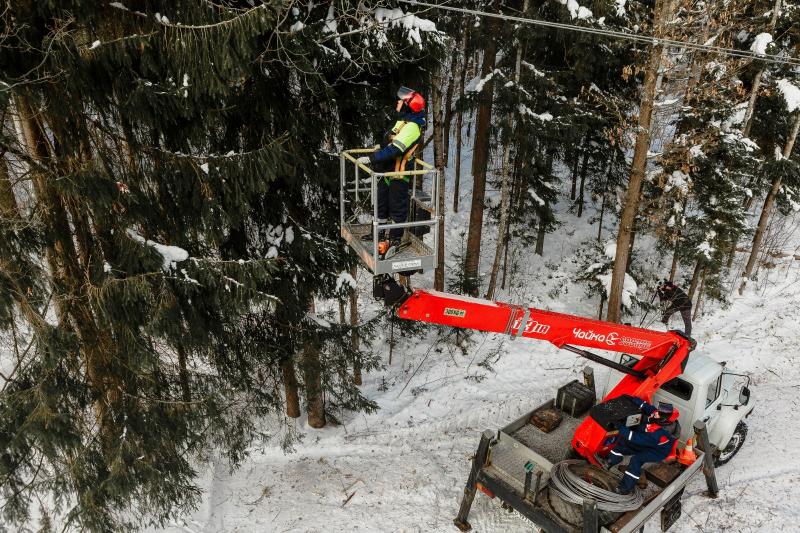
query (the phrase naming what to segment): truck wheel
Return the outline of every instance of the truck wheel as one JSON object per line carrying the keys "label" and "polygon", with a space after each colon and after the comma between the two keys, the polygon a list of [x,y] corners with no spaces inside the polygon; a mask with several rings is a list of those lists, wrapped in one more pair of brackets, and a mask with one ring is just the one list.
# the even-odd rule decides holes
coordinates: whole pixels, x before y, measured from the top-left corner
{"label": "truck wheel", "polygon": [[741,448],[745,441],[747,433],[747,425],[741,420],[736,427],[729,443],[726,448],[717,453],[714,459],[714,465],[718,467],[725,464],[731,460]]}

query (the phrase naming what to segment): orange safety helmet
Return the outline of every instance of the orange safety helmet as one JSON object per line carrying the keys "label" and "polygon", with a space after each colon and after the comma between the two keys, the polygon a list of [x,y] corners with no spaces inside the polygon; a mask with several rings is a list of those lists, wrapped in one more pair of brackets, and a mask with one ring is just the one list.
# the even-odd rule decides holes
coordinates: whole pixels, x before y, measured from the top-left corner
{"label": "orange safety helmet", "polygon": [[407,87],[401,86],[397,92],[397,98],[403,102],[412,112],[417,113],[425,108],[425,99],[421,94]]}

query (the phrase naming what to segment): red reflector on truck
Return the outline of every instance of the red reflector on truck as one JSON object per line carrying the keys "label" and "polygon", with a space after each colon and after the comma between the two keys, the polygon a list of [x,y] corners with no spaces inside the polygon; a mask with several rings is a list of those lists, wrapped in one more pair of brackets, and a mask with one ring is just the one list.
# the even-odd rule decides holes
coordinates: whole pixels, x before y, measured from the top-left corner
{"label": "red reflector on truck", "polygon": [[491,498],[495,498],[495,497],[494,493],[487,488],[481,483],[477,483],[476,485],[479,490]]}

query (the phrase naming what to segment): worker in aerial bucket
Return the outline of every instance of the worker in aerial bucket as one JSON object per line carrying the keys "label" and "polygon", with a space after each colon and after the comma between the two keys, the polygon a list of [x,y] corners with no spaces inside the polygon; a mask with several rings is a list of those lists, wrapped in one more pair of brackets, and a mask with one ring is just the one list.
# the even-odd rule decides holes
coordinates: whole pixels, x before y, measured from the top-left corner
{"label": "worker in aerial bucket", "polygon": [[610,468],[620,463],[626,455],[632,457],[617,489],[619,494],[629,494],[640,479],[642,467],[645,463],[656,462],[662,462],[674,453],[675,446],[680,430],[680,426],[678,422],[679,412],[669,403],[659,402],[658,408],[639,398],[631,397],[634,401],[639,402],[639,407],[645,416],[640,424],[632,428],[622,425],[619,429],[619,440],[615,447],[611,449],[607,460],[604,466]]}
{"label": "worker in aerial bucket", "polygon": [[660,302],[668,304],[662,315],[662,322],[667,326],[670,316],[676,312],[680,312],[682,318],[684,323],[684,333],[691,338],[692,328],[692,321],[691,316],[692,304],[691,300],[686,293],[670,280],[664,280],[657,286],[657,294]]}
{"label": "worker in aerial bucket", "polygon": [[[426,124],[425,111],[425,99],[420,93],[406,87],[400,87],[397,92],[396,112],[399,114],[399,118],[388,135],[388,143],[380,149],[367,156],[359,157],[357,161],[362,164],[371,164],[376,172],[403,172],[420,142]],[[409,176],[378,177],[377,191],[378,215],[380,222],[385,222],[390,218],[395,223],[406,222],[409,209]],[[378,237],[379,241],[383,242],[384,258],[390,257],[396,253],[400,245],[404,230],[400,228],[394,228],[389,231],[388,242],[385,242],[386,236],[381,233]],[[368,234],[363,240],[372,240],[372,234]]]}

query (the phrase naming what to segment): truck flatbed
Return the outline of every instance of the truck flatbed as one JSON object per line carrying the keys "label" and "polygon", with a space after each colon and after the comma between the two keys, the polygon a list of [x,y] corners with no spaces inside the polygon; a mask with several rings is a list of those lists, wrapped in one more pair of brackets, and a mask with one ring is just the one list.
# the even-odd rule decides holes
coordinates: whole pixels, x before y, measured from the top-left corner
{"label": "truck flatbed", "polygon": [[[657,513],[661,513],[662,530],[666,531],[680,516],[680,498],[686,485],[694,475],[701,471],[712,477],[714,483],[709,482],[710,493],[716,492],[716,482],[713,478],[713,464],[702,450],[697,451],[697,460],[689,466],[655,464],[646,466],[646,478],[650,478],[643,492],[643,503],[639,508],[625,513],[613,513],[598,511],[596,502],[586,499],[582,508],[551,496],[550,473],[554,465],[576,457],[570,443],[572,434],[583,419],[561,412],[561,423],[550,431],[544,431],[531,422],[531,417],[544,410],[553,410],[555,401],[551,400],[524,415],[496,432],[487,430],[482,435],[467,485],[459,514],[454,522],[463,532],[470,529],[467,518],[476,489],[497,498],[548,533],[627,533],[638,531]],[[603,474],[620,477],[622,472],[617,470]],[[705,433],[705,426],[698,422],[699,433]]]}

